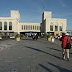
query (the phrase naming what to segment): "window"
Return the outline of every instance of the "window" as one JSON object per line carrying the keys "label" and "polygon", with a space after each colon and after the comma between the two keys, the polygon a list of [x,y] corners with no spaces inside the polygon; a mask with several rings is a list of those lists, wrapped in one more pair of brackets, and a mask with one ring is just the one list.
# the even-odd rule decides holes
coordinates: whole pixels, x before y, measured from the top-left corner
{"label": "window", "polygon": [[4,22],[4,30],[7,30],[7,22]]}
{"label": "window", "polygon": [[0,22],[0,30],[2,30],[2,22]]}
{"label": "window", "polygon": [[38,26],[38,30],[40,30],[40,26]]}
{"label": "window", "polygon": [[31,29],[31,24],[30,26],[30,31]]}
{"label": "window", "polygon": [[41,27],[40,25],[40,29],[41,31]]}
{"label": "window", "polygon": [[38,31],[38,27],[37,25],[37,29]]}
{"label": "window", "polygon": [[26,31],[27,29],[27,24],[26,26]]}
{"label": "window", "polygon": [[31,29],[32,31],[32,27],[31,25]]}
{"label": "window", "polygon": [[53,23],[51,21],[50,26],[50,31],[53,31]]}
{"label": "window", "polygon": [[58,27],[60,28],[60,31],[62,31],[62,26]]}
{"label": "window", "polygon": [[9,30],[12,30],[12,22],[9,22]]}
{"label": "window", "polygon": [[24,31],[25,29],[25,24],[24,26]]}
{"label": "window", "polygon": [[35,29],[36,31],[36,27],[35,25]]}
{"label": "window", "polygon": [[23,24],[22,26],[22,31],[23,29]]}
{"label": "window", "polygon": [[34,31],[34,27],[33,25],[33,29]]}
{"label": "window", "polygon": [[58,31],[58,23],[56,21],[55,26],[55,31]]}
{"label": "window", "polygon": [[28,29],[28,24],[27,26],[27,31]]}
{"label": "window", "polygon": [[29,31],[30,29],[30,24],[28,27]]}
{"label": "window", "polygon": [[59,30],[62,31],[62,23],[60,23]]}
{"label": "window", "polygon": [[53,25],[50,25],[50,31],[53,31]]}

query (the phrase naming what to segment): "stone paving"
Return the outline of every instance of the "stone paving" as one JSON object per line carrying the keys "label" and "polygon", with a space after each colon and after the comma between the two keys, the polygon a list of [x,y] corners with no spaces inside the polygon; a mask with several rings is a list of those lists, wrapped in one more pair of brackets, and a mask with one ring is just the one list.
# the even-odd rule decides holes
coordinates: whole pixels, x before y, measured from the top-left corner
{"label": "stone paving", "polygon": [[0,72],[72,72],[72,48],[70,51],[70,59],[69,61],[65,60],[62,60],[62,57],[61,42],[57,40],[57,41],[54,42],[56,43],[53,43],[43,39],[33,40],[29,38],[26,38],[24,39],[19,42],[15,41],[17,40],[11,40],[13,39],[10,40],[0,41],[0,49],[1,47],[0,52]]}

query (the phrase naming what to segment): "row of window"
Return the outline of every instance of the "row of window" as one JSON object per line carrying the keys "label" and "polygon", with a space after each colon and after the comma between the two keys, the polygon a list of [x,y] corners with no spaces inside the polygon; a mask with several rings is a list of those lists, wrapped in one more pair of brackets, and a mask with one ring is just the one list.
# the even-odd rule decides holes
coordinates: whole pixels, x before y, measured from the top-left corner
{"label": "row of window", "polygon": [[[50,24],[50,31],[53,31],[53,27],[54,23],[52,21]],[[62,30],[63,23],[59,23],[59,27],[59,31],[63,31]],[[58,23],[56,21],[55,24],[55,31],[58,31]]]}
{"label": "row of window", "polygon": [[[58,23],[56,21],[55,23],[51,22],[50,25],[54,25],[54,23],[57,27],[58,25]],[[64,23],[59,23],[59,26],[62,26],[63,24]]]}
{"label": "row of window", "polygon": [[22,25],[22,28],[20,29],[25,30],[40,30],[40,26],[28,25]]}
{"label": "row of window", "polygon": [[[7,22],[4,22],[4,30],[7,30]],[[12,22],[9,22],[9,30],[12,30]],[[2,22],[0,22],[0,30],[2,30]]]}
{"label": "row of window", "polygon": [[[53,25],[50,25],[50,31],[53,31]],[[55,25],[55,31],[58,31],[58,26]],[[59,31],[62,31],[62,26],[59,26]]]}

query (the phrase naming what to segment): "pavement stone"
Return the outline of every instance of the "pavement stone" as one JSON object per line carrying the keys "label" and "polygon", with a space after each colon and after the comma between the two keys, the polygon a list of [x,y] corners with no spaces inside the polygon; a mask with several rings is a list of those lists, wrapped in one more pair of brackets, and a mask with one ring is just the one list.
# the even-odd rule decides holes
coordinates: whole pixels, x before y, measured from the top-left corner
{"label": "pavement stone", "polygon": [[55,40],[55,43],[50,42],[44,39],[39,39],[36,41],[37,40],[33,40],[30,38],[25,38],[23,39],[19,42],[15,41],[17,40],[8,39],[10,40],[0,41],[0,48],[3,47],[1,48],[5,47],[5,49],[2,49],[0,52],[0,72],[72,72],[72,48],[70,51],[70,61],[64,60],[66,61],[62,60],[62,55],[61,42],[57,40],[56,42]]}

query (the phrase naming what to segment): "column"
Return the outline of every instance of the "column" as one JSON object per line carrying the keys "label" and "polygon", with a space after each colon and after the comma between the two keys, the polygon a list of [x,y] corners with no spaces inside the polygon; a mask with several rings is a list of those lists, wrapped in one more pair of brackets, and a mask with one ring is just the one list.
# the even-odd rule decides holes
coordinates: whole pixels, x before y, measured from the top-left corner
{"label": "column", "polygon": [[7,22],[7,31],[9,31],[9,22]]}
{"label": "column", "polygon": [[53,30],[55,33],[55,24],[53,22]]}
{"label": "column", "polygon": [[59,31],[59,21],[58,23],[58,33]]}
{"label": "column", "polygon": [[4,31],[4,22],[2,22],[2,31]]}

